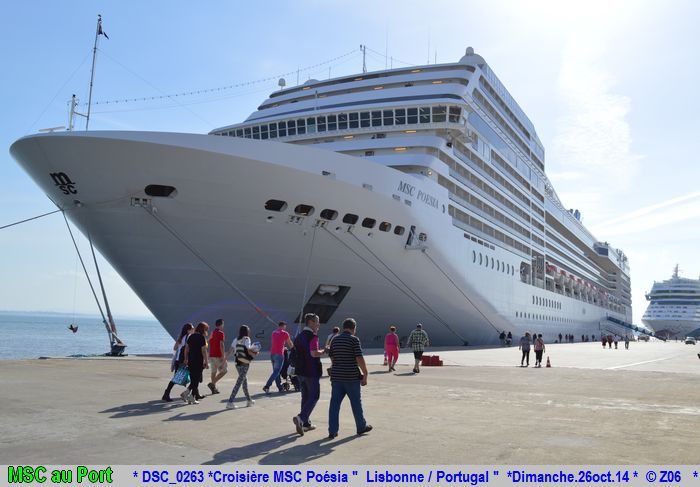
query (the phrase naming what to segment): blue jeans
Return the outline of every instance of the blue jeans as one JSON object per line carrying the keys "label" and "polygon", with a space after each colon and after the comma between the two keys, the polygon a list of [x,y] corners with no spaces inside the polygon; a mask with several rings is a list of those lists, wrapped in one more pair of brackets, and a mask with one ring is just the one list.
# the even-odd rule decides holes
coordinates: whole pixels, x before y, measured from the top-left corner
{"label": "blue jeans", "polygon": [[341,404],[346,395],[348,396],[351,406],[356,425],[356,429],[358,433],[364,430],[367,424],[363,414],[363,410],[361,400],[361,382],[359,380],[346,382],[340,381],[336,381],[332,382],[332,391],[329,410],[329,434],[337,434],[339,429],[339,414]]}
{"label": "blue jeans", "polygon": [[299,380],[301,389],[301,411],[299,415],[304,425],[310,424],[310,416],[320,397],[320,377],[301,376],[297,376]]}
{"label": "blue jeans", "polygon": [[282,385],[280,377],[280,373],[282,369],[284,362],[284,355],[272,354],[271,359],[273,371],[266,383],[264,388],[269,388],[274,380],[278,389],[282,390]]}

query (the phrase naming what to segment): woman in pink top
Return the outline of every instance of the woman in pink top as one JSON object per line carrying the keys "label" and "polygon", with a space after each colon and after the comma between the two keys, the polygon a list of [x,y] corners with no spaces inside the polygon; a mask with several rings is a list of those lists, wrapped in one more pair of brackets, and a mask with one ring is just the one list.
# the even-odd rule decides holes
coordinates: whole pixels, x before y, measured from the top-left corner
{"label": "woman in pink top", "polygon": [[399,338],[396,332],[396,326],[390,326],[390,332],[386,335],[385,340],[384,348],[387,359],[387,363],[390,371],[395,371],[394,367],[398,359],[399,351],[400,347],[399,342]]}

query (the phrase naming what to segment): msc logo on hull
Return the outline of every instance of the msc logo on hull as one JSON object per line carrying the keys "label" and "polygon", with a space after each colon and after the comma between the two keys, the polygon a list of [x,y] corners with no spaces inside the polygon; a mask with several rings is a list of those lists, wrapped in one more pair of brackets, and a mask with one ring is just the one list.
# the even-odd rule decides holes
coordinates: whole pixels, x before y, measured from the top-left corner
{"label": "msc logo on hull", "polygon": [[75,183],[71,180],[67,174],[63,172],[57,173],[49,173],[54,182],[57,187],[66,195],[73,194],[77,194],[77,189],[75,189]]}

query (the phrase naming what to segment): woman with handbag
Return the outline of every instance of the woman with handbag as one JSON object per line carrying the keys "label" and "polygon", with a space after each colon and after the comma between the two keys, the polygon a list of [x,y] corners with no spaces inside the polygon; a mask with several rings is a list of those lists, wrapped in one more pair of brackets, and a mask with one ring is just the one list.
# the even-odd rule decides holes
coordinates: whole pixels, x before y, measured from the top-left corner
{"label": "woman with handbag", "polygon": [[190,375],[190,387],[181,396],[185,401],[191,404],[198,404],[198,400],[204,398],[199,393],[198,387],[203,379],[203,370],[209,368],[208,359],[207,340],[209,325],[205,322],[199,322],[193,333],[188,337],[185,352],[185,365],[188,367]]}
{"label": "woman with handbag", "polygon": [[166,402],[173,402],[169,395],[175,384],[186,386],[189,382],[189,374],[184,364],[184,351],[187,339],[194,329],[193,325],[190,323],[185,323],[182,328],[180,334],[173,347],[174,354],[171,363],[171,370],[174,374],[165,391],[161,399]]}
{"label": "woman with handbag", "polygon": [[235,352],[236,367],[239,377],[232,391],[228,402],[226,406],[227,409],[235,409],[239,407],[234,404],[235,397],[241,387],[247,399],[247,407],[252,406],[255,402],[250,396],[247,385],[247,374],[249,369],[250,363],[259,352],[259,348],[251,344],[250,335],[250,328],[246,325],[241,325],[237,339],[232,343],[231,350]]}

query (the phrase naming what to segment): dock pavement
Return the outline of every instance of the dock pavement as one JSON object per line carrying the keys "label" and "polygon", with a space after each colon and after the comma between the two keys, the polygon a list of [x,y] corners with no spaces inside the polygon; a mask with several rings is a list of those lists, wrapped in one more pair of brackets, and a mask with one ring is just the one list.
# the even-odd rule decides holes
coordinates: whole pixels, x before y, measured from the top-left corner
{"label": "dock pavement", "polygon": [[[321,398],[311,418],[318,428],[300,437],[295,433],[291,418],[299,411],[299,393],[265,395],[261,389],[271,370],[270,362],[263,357],[252,362],[248,384],[256,402],[252,407],[226,411],[225,403],[237,376],[233,365],[219,386],[221,395],[208,395],[197,405],[186,405],[178,399],[168,404],[159,399],[170,377],[168,357],[82,358],[58,358],[0,362],[0,456],[5,464],[354,464],[379,465],[412,464],[694,464],[700,457],[700,347],[674,342],[631,343],[630,349],[603,349],[599,343],[555,344],[547,346],[552,368],[532,368],[520,368],[518,347],[430,349],[425,353],[441,355],[443,367],[423,367],[420,374],[412,374],[412,353],[403,350],[395,373],[385,371],[380,350],[366,350],[370,376],[362,397],[365,414],[374,431],[364,436],[357,437],[348,401],[342,405],[339,437],[327,440],[330,387],[328,378],[321,379]],[[182,389],[175,386],[174,399]]]}

